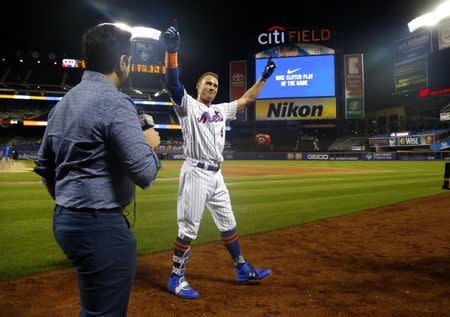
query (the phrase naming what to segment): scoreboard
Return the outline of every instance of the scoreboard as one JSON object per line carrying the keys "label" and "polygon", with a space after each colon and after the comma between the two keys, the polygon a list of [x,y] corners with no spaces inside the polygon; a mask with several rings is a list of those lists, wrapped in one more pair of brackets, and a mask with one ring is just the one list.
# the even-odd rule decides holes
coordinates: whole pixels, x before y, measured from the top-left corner
{"label": "scoreboard", "polygon": [[[141,73],[154,74],[165,74],[166,70],[165,66],[161,65],[141,63],[132,63],[131,66],[131,72]],[[86,67],[85,62],[84,60],[76,59],[63,59],[61,65],[62,68],[68,69],[72,68],[77,69],[85,69]]]}

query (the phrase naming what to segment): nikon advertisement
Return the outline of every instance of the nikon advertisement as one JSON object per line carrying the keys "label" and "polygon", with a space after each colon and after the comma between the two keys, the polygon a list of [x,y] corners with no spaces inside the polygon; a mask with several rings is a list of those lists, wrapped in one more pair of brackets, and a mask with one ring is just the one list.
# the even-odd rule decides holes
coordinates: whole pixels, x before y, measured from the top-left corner
{"label": "nikon advertisement", "polygon": [[256,119],[261,121],[266,120],[321,120],[336,119],[336,98],[332,97],[328,98],[316,98],[294,99],[280,99],[258,100],[256,102]]}

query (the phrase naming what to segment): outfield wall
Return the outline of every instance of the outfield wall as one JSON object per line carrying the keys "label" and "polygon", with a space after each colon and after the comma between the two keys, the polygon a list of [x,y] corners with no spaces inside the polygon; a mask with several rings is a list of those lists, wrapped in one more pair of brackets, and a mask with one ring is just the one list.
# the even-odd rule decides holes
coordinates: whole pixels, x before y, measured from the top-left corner
{"label": "outfield wall", "polygon": [[[232,152],[224,153],[224,159],[227,160],[289,160],[325,160],[334,161],[379,160],[388,161],[401,160],[405,161],[428,160],[450,160],[450,151],[429,151],[425,152],[409,151],[402,151],[400,152],[380,152],[376,153],[372,152]],[[180,154],[168,154],[167,159],[176,160],[184,159],[184,155]]]}
{"label": "outfield wall", "polygon": [[[323,160],[338,161],[377,160],[389,161],[400,160],[408,161],[425,160],[450,160],[450,150],[443,151],[408,151],[386,152],[241,152],[225,151],[223,154],[225,160]],[[37,159],[37,152],[40,146],[14,146],[10,149],[17,151],[19,159]],[[185,156],[179,153],[167,153],[166,158],[170,160],[184,160]]]}

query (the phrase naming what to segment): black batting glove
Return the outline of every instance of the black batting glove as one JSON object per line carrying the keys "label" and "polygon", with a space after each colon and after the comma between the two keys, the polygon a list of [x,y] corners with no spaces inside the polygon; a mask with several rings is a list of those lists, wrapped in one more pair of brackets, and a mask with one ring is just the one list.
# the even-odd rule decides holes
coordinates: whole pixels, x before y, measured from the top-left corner
{"label": "black batting glove", "polygon": [[163,36],[165,45],[168,52],[171,53],[177,52],[180,40],[180,35],[178,31],[176,26],[171,26],[164,32]]}
{"label": "black batting glove", "polygon": [[272,61],[272,57],[270,57],[261,76],[262,78],[262,80],[266,81],[272,74],[273,73],[276,66],[275,62]]}

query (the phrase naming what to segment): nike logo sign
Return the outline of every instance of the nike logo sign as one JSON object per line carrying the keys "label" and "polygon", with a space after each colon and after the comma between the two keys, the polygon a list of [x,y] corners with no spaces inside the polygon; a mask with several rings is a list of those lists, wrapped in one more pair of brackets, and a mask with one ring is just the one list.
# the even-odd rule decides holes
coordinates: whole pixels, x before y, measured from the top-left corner
{"label": "nike logo sign", "polygon": [[298,68],[296,69],[291,70],[289,69],[287,70],[287,74],[291,74],[295,72],[296,72],[302,68]]}

